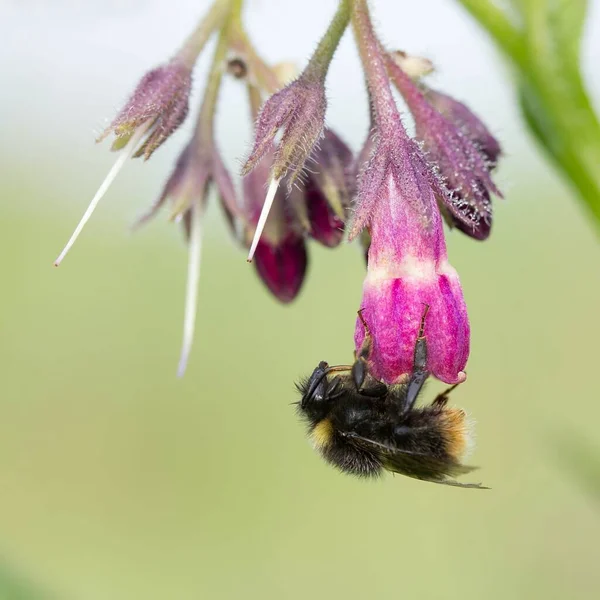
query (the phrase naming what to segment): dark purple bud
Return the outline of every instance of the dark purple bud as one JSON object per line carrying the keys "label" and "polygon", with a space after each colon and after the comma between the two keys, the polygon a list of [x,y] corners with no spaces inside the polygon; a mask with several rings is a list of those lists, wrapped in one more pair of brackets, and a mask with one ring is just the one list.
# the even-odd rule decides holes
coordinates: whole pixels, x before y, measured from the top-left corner
{"label": "dark purple bud", "polygon": [[264,236],[259,242],[254,257],[254,263],[257,272],[274,296],[284,303],[288,303],[295,299],[300,290],[303,283],[308,261],[305,243],[303,237],[290,233],[275,245],[270,244]]}
{"label": "dark purple bud", "polygon": [[306,271],[308,261],[303,231],[308,227],[308,216],[302,216],[302,209],[306,210],[304,194],[295,188],[289,196],[282,188],[277,189],[260,238],[255,235],[262,215],[265,198],[265,187],[268,181],[273,153],[269,151],[267,155],[243,180],[244,203],[243,208],[245,227],[245,241],[247,246],[255,244],[253,256],[257,272],[270,291],[282,302],[287,303],[292,301],[300,291]]}
{"label": "dark purple bud", "polygon": [[176,58],[168,63],[152,70],[144,75],[129,100],[110,125],[96,141],[102,141],[112,132],[116,137],[111,150],[119,150],[127,144],[137,131],[144,131],[146,138],[133,156],[138,157],[143,156],[147,160],[152,154],[184,121],[188,112],[188,104],[191,87],[191,70],[189,65]]}
{"label": "dark purple bud", "polygon": [[305,188],[306,202],[310,224],[310,235],[325,246],[336,247],[343,239],[344,225],[348,217],[348,212],[354,193],[355,184],[353,155],[348,146],[331,129],[326,129],[321,143],[313,156],[315,163],[311,168]]}
{"label": "dark purple bud", "polygon": [[337,246],[342,241],[344,233],[344,222],[332,209],[327,199],[315,182],[311,175],[309,176],[305,188],[305,198],[310,226],[310,236],[325,246],[333,248]]}
{"label": "dark purple bud", "polygon": [[387,64],[391,78],[403,96],[415,120],[417,138],[422,141],[428,159],[435,165],[447,191],[436,194],[448,221],[473,238],[483,240],[489,235],[492,219],[491,193],[501,196],[491,178],[488,162],[480,150],[463,131],[431,105],[415,83],[402,70],[392,58],[387,56]]}

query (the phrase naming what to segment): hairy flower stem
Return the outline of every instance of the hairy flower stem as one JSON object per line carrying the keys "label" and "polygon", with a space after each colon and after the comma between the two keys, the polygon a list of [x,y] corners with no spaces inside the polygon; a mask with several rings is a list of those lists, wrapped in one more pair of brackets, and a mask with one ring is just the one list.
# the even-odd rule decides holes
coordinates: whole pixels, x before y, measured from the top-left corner
{"label": "hairy flower stem", "polygon": [[[334,16],[305,69],[297,79],[269,99],[262,110],[256,127],[257,133],[254,150],[243,168],[243,172],[247,173],[255,167],[258,161],[264,154],[267,143],[272,141],[277,129],[283,129],[283,135],[275,153],[275,157],[271,171],[268,191],[254,235],[247,261],[251,263],[278,187],[281,181],[287,176],[288,192],[320,137],[322,137],[326,106],[324,82],[331,61],[350,19],[350,0],[341,0]],[[287,103],[287,118],[280,120],[277,115]]]}
{"label": "hairy flower stem", "polygon": [[236,0],[215,0],[209,11],[200,22],[196,28],[188,37],[177,54],[177,58],[190,68],[193,67],[199,55],[215,30],[222,27]]}
{"label": "hairy flower stem", "polygon": [[250,40],[244,27],[241,16],[241,11],[242,3],[235,1],[230,17],[231,34],[230,41],[230,46],[232,50],[236,52],[247,66],[248,72],[248,81],[250,85],[258,87],[270,94],[274,94],[281,86],[279,81],[273,69],[259,56]]}
{"label": "hairy flower stem", "polygon": [[321,39],[302,75],[307,80],[321,80],[325,78],[332,59],[342,37],[349,23],[351,11],[350,8],[351,0],[340,0],[338,8],[326,32]]}
{"label": "hairy flower stem", "polygon": [[403,129],[400,116],[392,92],[381,47],[373,28],[370,16],[367,0],[352,0],[352,22],[356,41],[366,77],[369,94],[371,99],[373,118],[379,136],[384,137],[392,133],[396,134]]}
{"label": "hairy flower stem", "polygon": [[212,143],[214,132],[214,120],[219,93],[225,68],[225,64],[229,43],[231,28],[228,22],[223,27],[220,34],[213,58],[209,74],[201,107],[197,118],[195,136],[200,146],[208,146]]}

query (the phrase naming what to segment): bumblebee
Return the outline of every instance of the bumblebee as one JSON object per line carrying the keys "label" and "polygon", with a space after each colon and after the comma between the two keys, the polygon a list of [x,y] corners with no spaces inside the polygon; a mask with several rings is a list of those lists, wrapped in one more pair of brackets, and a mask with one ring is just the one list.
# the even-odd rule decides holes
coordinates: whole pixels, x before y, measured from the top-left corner
{"label": "bumblebee", "polygon": [[367,361],[372,341],[367,325],[360,311],[359,315],[365,327],[365,341],[353,365],[330,366],[323,360],[314,370],[311,376],[296,385],[302,397],[298,405],[299,416],[306,422],[313,445],[326,461],[346,473],[361,477],[378,477],[385,470],[422,480],[460,487],[486,489],[480,484],[456,482],[453,478],[470,472],[476,468],[461,464],[461,460],[468,448],[470,440],[470,426],[462,409],[447,406],[448,398],[455,385],[438,395],[429,406],[415,407],[416,401],[427,378],[427,344],[423,333],[428,306],[424,312],[415,346],[413,371],[405,384],[388,385],[372,377],[368,371]]}

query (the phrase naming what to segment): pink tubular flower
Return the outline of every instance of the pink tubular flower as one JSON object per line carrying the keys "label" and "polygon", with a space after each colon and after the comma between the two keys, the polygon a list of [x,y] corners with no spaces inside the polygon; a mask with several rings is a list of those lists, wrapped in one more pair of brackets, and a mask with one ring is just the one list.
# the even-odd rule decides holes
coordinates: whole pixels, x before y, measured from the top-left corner
{"label": "pink tubular flower", "polygon": [[[372,146],[366,166],[360,173],[354,218],[350,230],[350,240],[358,235],[367,226],[371,239],[368,254],[367,276],[364,283],[361,313],[370,331],[372,344],[366,357],[370,374],[388,384],[404,382],[413,370],[415,345],[425,308],[429,307],[424,327],[428,350],[426,370],[435,377],[447,383],[460,383],[467,377],[464,371],[469,353],[470,331],[466,307],[458,275],[448,261],[442,222],[436,199],[441,190],[437,179],[415,142],[409,138],[403,126],[392,95],[381,46],[373,30],[366,0],[356,0],[354,4],[353,25],[367,79],[373,110],[374,134],[370,137]],[[357,355],[363,350],[365,330],[359,317],[355,330],[355,344]]]}
{"label": "pink tubular flower", "polygon": [[[424,327],[429,349],[427,367],[433,376],[448,383],[462,382],[466,377],[464,370],[469,352],[469,322],[458,274],[448,261],[442,223],[433,191],[426,174],[427,166],[411,139],[399,141],[397,157],[390,156],[382,177],[375,188],[364,189],[372,180],[363,181],[361,192],[376,195],[377,201],[368,222],[371,239],[368,255],[368,269],[363,288],[362,314],[371,332],[373,345],[369,359],[372,376],[390,384],[401,382],[412,372],[414,347],[425,305],[430,306]],[[359,318],[356,325],[355,342],[357,352],[362,347],[365,331]]]}

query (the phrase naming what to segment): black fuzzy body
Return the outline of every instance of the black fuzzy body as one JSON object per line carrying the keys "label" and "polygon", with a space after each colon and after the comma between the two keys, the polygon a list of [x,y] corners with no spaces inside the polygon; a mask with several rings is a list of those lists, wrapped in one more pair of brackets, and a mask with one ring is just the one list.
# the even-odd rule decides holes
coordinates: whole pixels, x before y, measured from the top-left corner
{"label": "black fuzzy body", "polygon": [[[301,382],[297,387],[302,396],[298,411],[317,450],[327,462],[346,473],[362,477],[376,477],[386,470],[429,481],[459,485],[447,478],[473,470],[462,465],[452,451],[452,433],[447,416],[449,412],[457,409],[446,409],[446,399],[434,401],[431,405],[419,408],[406,406],[407,385],[384,386],[384,393],[380,393],[382,383],[368,378],[363,388],[357,389],[351,374],[329,374],[326,363],[321,363],[309,378]],[[378,389],[377,395],[370,395],[373,389]]]}

